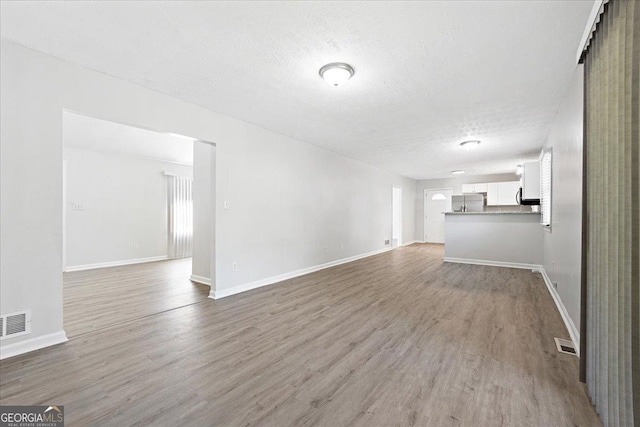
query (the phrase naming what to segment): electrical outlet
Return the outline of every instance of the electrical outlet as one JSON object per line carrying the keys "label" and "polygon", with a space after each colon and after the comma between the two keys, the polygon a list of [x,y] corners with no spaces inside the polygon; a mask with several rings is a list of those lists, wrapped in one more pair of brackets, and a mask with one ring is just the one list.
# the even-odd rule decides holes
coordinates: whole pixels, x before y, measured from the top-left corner
{"label": "electrical outlet", "polygon": [[81,204],[72,203],[71,208],[72,206],[72,210],[82,211],[84,210],[84,206]]}
{"label": "electrical outlet", "polygon": [[552,283],[555,289],[559,288],[558,287],[558,283],[559,282],[556,281],[552,282]]}
{"label": "electrical outlet", "polygon": [[133,248],[134,250],[138,250],[139,248],[139,244],[137,243],[133,243]]}
{"label": "electrical outlet", "polygon": [[238,266],[237,262],[233,262],[232,265],[232,271],[238,271]]}
{"label": "electrical outlet", "polygon": [[344,249],[344,244],[341,243],[340,246],[340,250],[343,251]]}
{"label": "electrical outlet", "polygon": [[324,248],[324,253],[327,254],[328,252],[328,248],[326,245]]}
{"label": "electrical outlet", "polygon": [[230,202],[227,200],[226,199],[223,203],[223,206],[225,210],[229,210],[230,208]]}

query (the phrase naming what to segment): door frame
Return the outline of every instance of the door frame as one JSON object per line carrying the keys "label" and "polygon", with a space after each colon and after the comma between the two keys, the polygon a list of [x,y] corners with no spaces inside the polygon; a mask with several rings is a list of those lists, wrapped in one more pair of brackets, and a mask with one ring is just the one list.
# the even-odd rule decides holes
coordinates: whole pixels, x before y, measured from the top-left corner
{"label": "door frame", "polygon": [[453,197],[454,193],[453,187],[443,188],[425,188],[423,191],[423,242],[427,244],[427,201],[428,203],[427,196],[427,191],[440,191],[451,190],[451,197]]}
{"label": "door frame", "polygon": [[[403,243],[403,190],[402,186],[393,184],[392,187],[392,196],[391,205],[392,209],[391,222],[391,237],[390,242],[392,248],[401,247]],[[393,202],[395,189],[399,189],[399,235],[398,239],[397,246],[393,247],[393,237],[394,215]]]}
{"label": "door frame", "polygon": [[[72,109],[66,108],[62,108],[60,116],[60,123],[62,130],[59,142],[60,153],[64,154],[65,141],[64,122],[64,118],[63,113],[66,112],[91,118],[162,134],[171,134],[185,137],[192,140],[188,143],[193,144],[197,142],[210,145],[213,155],[211,165],[211,181],[207,183],[211,196],[212,212],[210,236],[210,251],[209,255],[210,261],[210,278],[208,278],[208,283],[197,281],[196,282],[210,286],[209,298],[216,299],[215,297],[217,282],[216,278],[218,269],[217,268],[216,236],[217,224],[216,216],[217,200],[218,156],[218,145],[214,142],[192,137],[181,132],[174,133],[139,124],[134,121],[128,122],[106,118],[100,115],[87,113]],[[68,226],[67,221],[67,202],[68,165],[63,154],[62,163],[63,171],[62,178],[62,204],[61,208],[62,218],[61,254],[63,259],[61,275],[65,273],[67,268],[67,230]],[[62,310],[63,302],[62,301],[59,306]],[[190,276],[190,280],[193,281],[194,276]],[[65,323],[63,315],[63,329]],[[64,298],[64,287],[63,289],[63,300]]]}
{"label": "door frame", "polygon": [[[67,209],[67,161],[63,159],[62,164],[62,273],[66,272],[67,266]],[[64,156],[64,146],[63,148],[63,158]]]}

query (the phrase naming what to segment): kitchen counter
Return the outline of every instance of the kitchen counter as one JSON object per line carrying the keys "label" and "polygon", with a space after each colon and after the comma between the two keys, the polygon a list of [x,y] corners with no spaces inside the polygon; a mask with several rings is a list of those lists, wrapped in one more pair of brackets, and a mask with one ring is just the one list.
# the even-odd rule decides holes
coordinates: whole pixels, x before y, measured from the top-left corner
{"label": "kitchen counter", "polygon": [[498,211],[487,211],[485,212],[445,212],[445,215],[540,215],[540,212],[522,211],[506,211],[502,212]]}
{"label": "kitchen counter", "polygon": [[540,212],[533,212],[507,211],[497,212],[451,212],[445,214],[445,261],[456,262],[507,266],[525,268],[535,268],[542,263],[542,252],[544,229],[540,222]]}

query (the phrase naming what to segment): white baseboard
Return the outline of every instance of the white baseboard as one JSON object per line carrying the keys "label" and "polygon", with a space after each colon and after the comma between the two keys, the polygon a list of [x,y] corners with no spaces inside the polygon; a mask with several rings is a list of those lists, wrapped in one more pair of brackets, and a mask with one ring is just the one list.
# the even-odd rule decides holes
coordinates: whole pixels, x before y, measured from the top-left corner
{"label": "white baseboard", "polygon": [[218,291],[211,290],[208,298],[218,299],[266,286],[290,279],[308,274],[328,268],[355,261],[364,258],[380,254],[392,250],[389,246],[385,248],[354,256],[302,269],[276,276],[249,283]]}
{"label": "white baseboard", "polygon": [[190,278],[191,281],[197,283],[206,285],[211,286],[211,282],[210,278],[206,278],[202,276],[195,275],[191,275]]}
{"label": "white baseboard", "polygon": [[573,341],[577,355],[580,356],[580,334],[572,320],[551,280],[543,267],[541,265],[540,271],[548,290],[552,297],[564,322],[572,341]]}
{"label": "white baseboard", "polygon": [[401,246],[407,246],[417,243],[424,243],[423,241],[417,240],[412,240],[414,241],[407,242],[402,244]]}
{"label": "white baseboard", "polygon": [[12,357],[40,349],[51,346],[63,343],[68,341],[65,331],[64,330],[57,332],[37,337],[11,344],[0,344],[0,360]]}
{"label": "white baseboard", "polygon": [[101,268],[121,266],[136,264],[159,261],[170,259],[165,255],[161,256],[124,260],[91,264],[73,266],[69,266],[64,269],[64,272],[80,271]]}
{"label": "white baseboard", "polygon": [[444,260],[446,262],[458,263],[479,265],[490,266],[502,267],[524,269],[528,269],[536,271],[540,271],[542,267],[540,266],[542,265],[534,264],[507,262],[486,260],[485,260],[445,257]]}

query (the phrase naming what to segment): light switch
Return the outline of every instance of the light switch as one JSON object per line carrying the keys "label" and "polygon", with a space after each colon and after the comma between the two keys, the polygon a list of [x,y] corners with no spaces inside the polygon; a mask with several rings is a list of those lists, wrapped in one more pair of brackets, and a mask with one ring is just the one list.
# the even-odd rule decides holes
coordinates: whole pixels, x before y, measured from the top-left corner
{"label": "light switch", "polygon": [[230,208],[230,202],[226,200],[223,202],[223,206],[225,210],[231,209]]}

